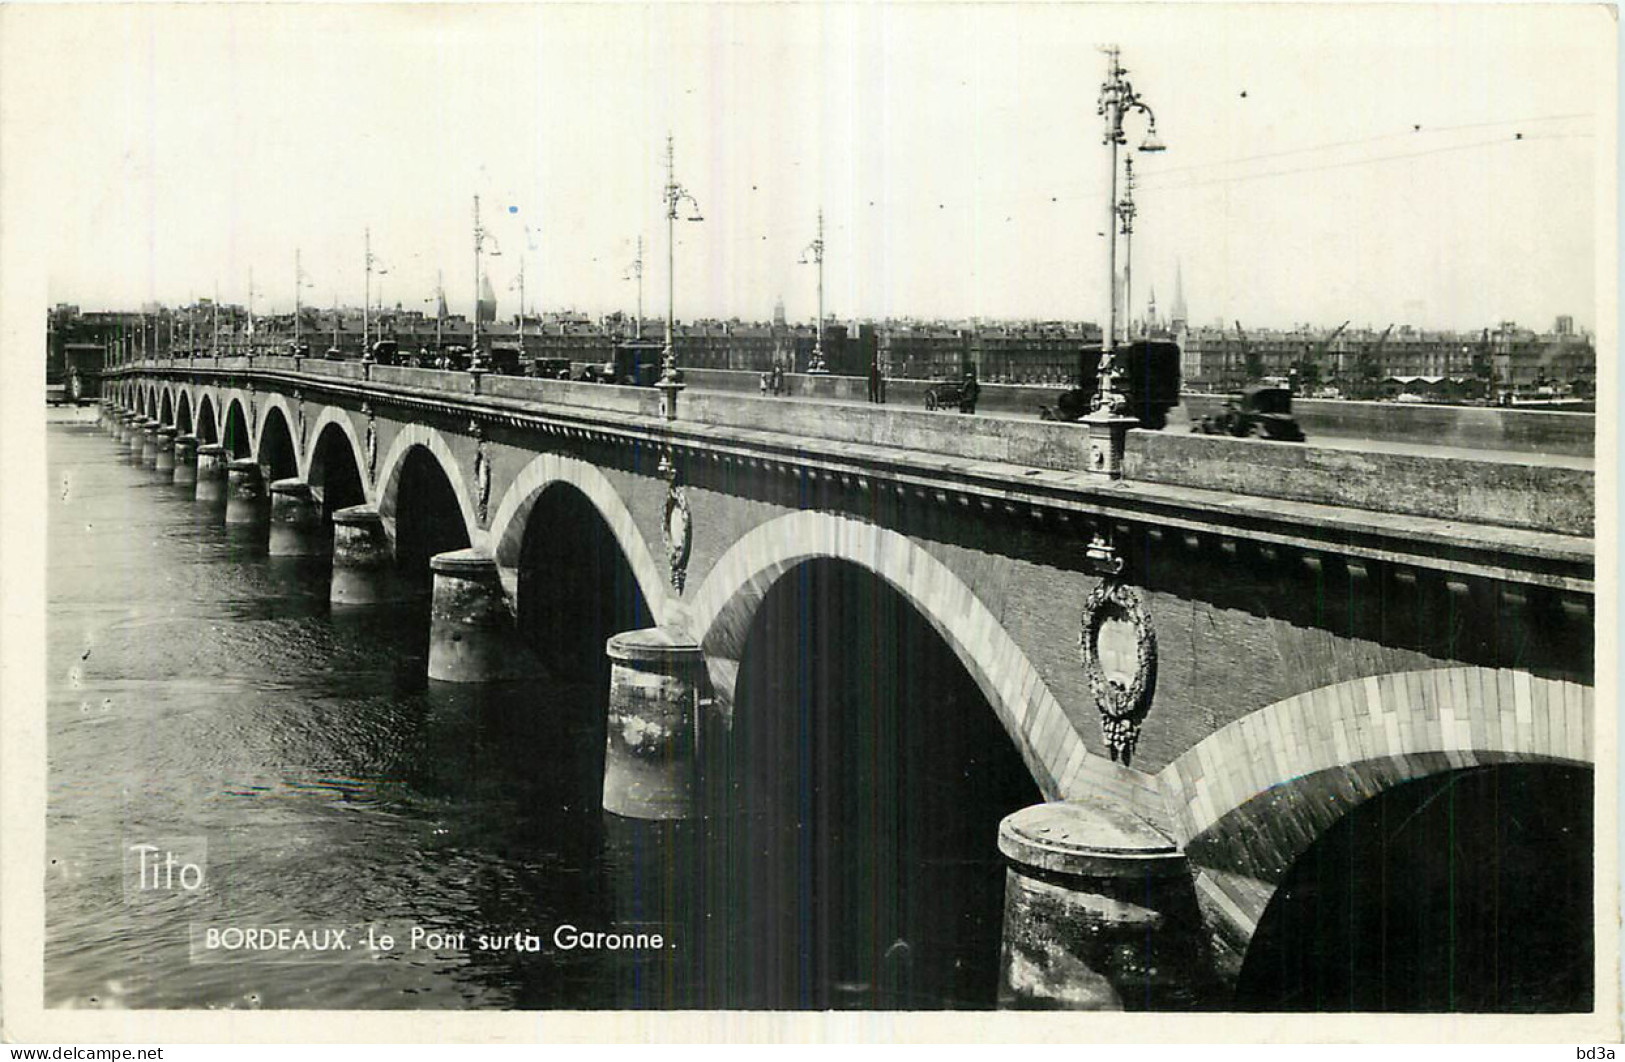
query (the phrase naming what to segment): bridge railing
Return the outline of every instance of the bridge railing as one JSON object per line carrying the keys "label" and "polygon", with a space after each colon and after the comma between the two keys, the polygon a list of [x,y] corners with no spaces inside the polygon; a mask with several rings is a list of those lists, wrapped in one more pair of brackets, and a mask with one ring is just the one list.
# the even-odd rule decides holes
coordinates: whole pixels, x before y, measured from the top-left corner
{"label": "bridge railing", "polygon": [[[1379,513],[1416,516],[1585,537],[1594,534],[1595,474],[1589,469],[1317,447],[1138,429],[1129,433],[1126,468],[1130,488],[1155,484],[1204,489],[1257,498],[1331,505]],[[788,402],[690,387],[680,400],[677,429],[699,425],[772,433],[796,441],[864,445],[966,461],[1081,474],[1089,465],[1086,429],[1074,424],[932,412],[889,405]],[[410,388],[458,399],[516,401],[588,415],[595,412],[657,420],[660,397],[655,390],[486,374],[478,383],[466,372],[373,365],[369,376],[374,386]],[[360,363],[306,358],[300,370],[309,376],[361,380],[367,372]],[[220,368],[240,372],[251,366],[247,359],[220,359]],[[254,358],[252,367],[272,372],[271,358]]]}
{"label": "bridge railing", "polygon": [[[1485,450],[1589,456],[1594,452],[1596,416],[1588,413],[1365,401],[1302,399],[1294,401],[1294,415],[1310,438],[1365,438]],[[1043,405],[1053,406],[1067,386],[1052,384],[982,383],[978,409],[986,412],[1033,415]],[[868,379],[854,376],[790,374],[785,377],[786,392],[794,396],[867,402]],[[690,369],[684,371],[690,383],[698,388],[742,394],[759,393],[759,373],[738,370]],[[921,409],[933,381],[897,378],[886,381],[887,402],[892,407]],[[1224,395],[1186,393],[1170,416],[1174,422],[1194,422],[1223,408]]]}

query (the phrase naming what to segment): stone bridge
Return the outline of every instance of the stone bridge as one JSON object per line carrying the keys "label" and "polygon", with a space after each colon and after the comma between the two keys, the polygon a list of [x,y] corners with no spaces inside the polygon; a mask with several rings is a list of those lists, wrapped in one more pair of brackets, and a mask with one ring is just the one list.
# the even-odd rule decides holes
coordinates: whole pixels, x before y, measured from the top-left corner
{"label": "stone bridge", "polygon": [[[1378,454],[1169,433],[1128,432],[1121,479],[1090,471],[1090,432],[1074,425],[686,390],[666,397],[655,390],[290,358],[140,362],[108,376],[104,420],[148,462],[224,505],[226,521],[268,527],[270,552],[332,554],[334,603],[371,602],[433,587],[429,677],[479,682],[590,663],[612,672],[602,747],[604,808],[628,819],[680,820],[707,815],[716,774],[744,777],[760,754],[795,775],[798,741],[757,720],[798,702],[800,725],[818,727],[804,690],[845,654],[844,689],[885,682],[895,660],[927,655],[963,681],[947,692],[929,676],[895,694],[900,739],[841,746],[839,786],[875,748],[923,760],[908,778],[947,778],[992,820],[971,843],[1006,860],[999,998],[1005,1006],[1244,1007],[1294,923],[1282,909],[1338,829],[1382,829],[1368,813],[1406,792],[1415,810],[1463,779],[1504,768],[1584,778],[1594,758],[1593,474],[1575,468]],[[1002,756],[1018,764],[1019,785],[976,789],[976,775]],[[896,617],[913,626],[866,657]],[[877,800],[935,800],[924,791]]]}

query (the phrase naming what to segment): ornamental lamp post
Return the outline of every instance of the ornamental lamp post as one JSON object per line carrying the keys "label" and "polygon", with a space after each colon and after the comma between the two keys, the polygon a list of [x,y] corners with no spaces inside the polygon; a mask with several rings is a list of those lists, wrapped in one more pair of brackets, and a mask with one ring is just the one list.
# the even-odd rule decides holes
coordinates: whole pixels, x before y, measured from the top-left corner
{"label": "ornamental lamp post", "polygon": [[817,233],[815,238],[803,251],[798,264],[816,263],[818,271],[818,313],[816,325],[815,346],[805,371],[809,374],[827,374],[829,370],[825,362],[823,347],[824,325],[823,272],[825,243],[823,237],[823,215],[820,207],[817,217]]}
{"label": "ornamental lamp post", "polygon": [[637,239],[637,255],[633,262],[628,266],[627,272],[623,275],[623,279],[635,279],[637,283],[637,305],[636,318],[634,324],[634,339],[642,340],[643,296],[643,281],[644,273],[643,250],[643,238],[640,234]]}
{"label": "ornamental lamp post", "polygon": [[475,271],[475,294],[469,371],[477,375],[487,370],[487,365],[482,353],[479,340],[481,285],[481,256],[488,241],[492,246],[491,254],[498,257],[501,253],[500,247],[494,235],[480,225],[479,196],[475,195],[473,204]]}
{"label": "ornamental lamp post", "polygon": [[1117,305],[1116,241],[1120,223],[1131,229],[1134,210],[1130,197],[1127,212],[1117,200],[1118,145],[1126,143],[1123,126],[1125,116],[1133,111],[1145,114],[1149,129],[1138,150],[1149,153],[1166,150],[1156,133],[1155,115],[1133,88],[1119,60],[1119,49],[1114,45],[1102,49],[1108,57],[1108,75],[1100,90],[1097,113],[1106,119],[1105,143],[1109,146],[1110,195],[1108,201],[1108,305],[1107,326],[1103,334],[1096,396],[1092,402],[1093,411],[1083,419],[1090,433],[1089,470],[1105,479],[1122,479],[1127,430],[1138,422],[1129,412],[1129,397],[1123,393],[1121,373],[1116,361],[1117,333]]}
{"label": "ornamental lamp post", "polygon": [[361,362],[370,363],[374,360],[369,342],[371,297],[370,288],[371,275],[375,272],[381,275],[387,274],[388,270],[370,250],[370,226],[364,229],[364,274],[363,329]]}
{"label": "ornamental lamp post", "polygon": [[677,377],[675,345],[674,265],[675,223],[678,218],[678,206],[687,201],[692,213],[683,220],[694,222],[704,221],[698,202],[675,178],[674,157],[674,138],[668,133],[666,159],[668,178],[663,193],[668,224],[668,310],[666,326],[665,344],[662,354],[662,373],[656,384],[663,394],[662,409],[667,420],[676,418],[677,393],[684,387]]}
{"label": "ornamental lamp post", "polygon": [[1133,196],[1134,185],[1133,154],[1124,157],[1124,190],[1117,206],[1117,213],[1120,220],[1120,232],[1124,238],[1123,294],[1121,302],[1125,317],[1124,328],[1124,340],[1131,343],[1134,335],[1132,285],[1132,239],[1137,208]]}
{"label": "ornamental lamp post", "polygon": [[254,287],[252,266],[248,274],[247,315],[247,323],[245,336],[246,342],[246,354],[251,360],[254,356],[255,332],[255,323],[253,305],[255,291]]}
{"label": "ornamental lamp post", "polygon": [[294,350],[297,357],[302,337],[302,289],[313,286],[307,273],[302,269],[300,249],[296,248],[295,257],[295,300],[294,323]]}

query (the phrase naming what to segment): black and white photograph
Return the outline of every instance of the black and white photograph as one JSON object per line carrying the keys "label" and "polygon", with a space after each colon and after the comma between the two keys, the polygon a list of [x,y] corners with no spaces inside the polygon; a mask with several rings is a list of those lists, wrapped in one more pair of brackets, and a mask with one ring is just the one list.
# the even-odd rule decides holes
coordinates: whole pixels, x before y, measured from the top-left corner
{"label": "black and white photograph", "polygon": [[1617,8],[1589,4],[37,4],[0,10],[0,362],[5,372],[0,1007],[12,1042],[391,1040],[649,1036],[646,1018],[706,1039],[812,1039],[855,1011],[865,1038],[1412,1040],[1618,1042],[1620,1031],[1616,785]]}

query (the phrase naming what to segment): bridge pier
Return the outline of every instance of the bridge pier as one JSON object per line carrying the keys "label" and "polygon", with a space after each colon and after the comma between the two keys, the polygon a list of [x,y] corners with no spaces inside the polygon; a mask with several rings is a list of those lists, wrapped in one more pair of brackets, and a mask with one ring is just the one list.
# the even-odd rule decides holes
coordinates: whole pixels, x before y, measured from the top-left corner
{"label": "bridge pier", "polygon": [[148,418],[143,429],[143,446],[141,463],[144,468],[155,470],[157,464],[159,448],[159,431],[162,425],[156,419]]}
{"label": "bridge pier", "polygon": [[626,818],[657,820],[687,819],[696,815],[698,760],[696,754],[697,718],[705,669],[703,650],[690,639],[661,627],[614,634],[605,645],[612,664],[609,697],[603,797],[604,810]]}
{"label": "bridge pier", "polygon": [[143,463],[146,446],[146,438],[147,418],[140,415],[132,419],[130,426],[129,438],[130,456],[133,463],[139,465]]}
{"label": "bridge pier", "polygon": [[315,498],[308,484],[296,478],[277,480],[271,484],[270,527],[268,553],[272,556],[318,556],[326,552],[320,503]]}
{"label": "bridge pier", "polygon": [[526,649],[520,644],[498,575],[496,561],[478,549],[465,549],[436,555],[429,561],[433,577],[428,677],[440,681],[467,683],[516,680],[536,674]]}
{"label": "bridge pier", "polygon": [[226,498],[227,475],[225,449],[220,443],[203,444],[198,447],[195,477],[195,497],[197,501],[208,503],[218,503]]}
{"label": "bridge pier", "polygon": [[251,458],[240,458],[229,462],[227,466],[227,479],[225,523],[229,525],[248,525],[260,522],[265,514],[265,489],[260,466]]}
{"label": "bridge pier", "polygon": [[1006,817],[999,827],[998,848],[1008,860],[998,1005],[1002,1009],[1139,1010],[1197,1010],[1207,1001],[1211,970],[1203,940],[1201,918],[1187,861],[1172,840],[1125,809],[1097,803],[1069,802],[1033,806]]}
{"label": "bridge pier", "polygon": [[192,486],[196,483],[199,440],[193,435],[178,435],[174,442],[174,458],[173,481],[176,485]]}
{"label": "bridge pier", "polygon": [[172,478],[175,465],[175,441],[177,433],[173,427],[163,426],[156,431],[156,447],[153,465],[155,471],[161,474],[167,473]]}
{"label": "bridge pier", "polygon": [[329,601],[336,605],[369,605],[397,600],[406,595],[396,575],[391,545],[378,510],[371,505],[359,505],[337,510],[333,515],[332,572]]}

